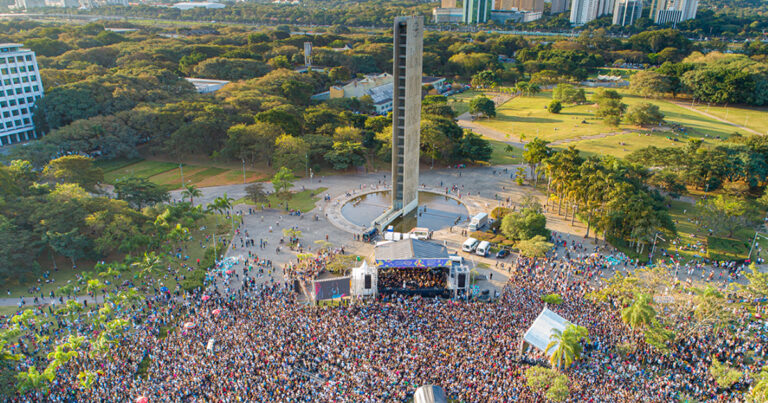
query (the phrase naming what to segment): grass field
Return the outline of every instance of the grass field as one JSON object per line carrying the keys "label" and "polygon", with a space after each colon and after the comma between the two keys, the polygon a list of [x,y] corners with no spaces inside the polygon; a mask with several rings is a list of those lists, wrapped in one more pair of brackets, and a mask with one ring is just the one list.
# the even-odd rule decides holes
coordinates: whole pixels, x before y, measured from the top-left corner
{"label": "grass field", "polygon": [[756,107],[740,106],[736,107],[732,106],[719,106],[699,104],[694,106],[694,108],[701,111],[731,122],[754,130],[764,135],[768,134],[768,108],[764,107],[762,108]]}
{"label": "grass field", "polygon": [[556,149],[564,149],[572,145],[574,146],[585,155],[610,155],[622,158],[634,151],[640,148],[649,146],[666,147],[683,147],[686,143],[686,136],[668,136],[680,140],[678,141],[667,139],[668,133],[654,132],[647,131],[643,132],[631,132],[623,133],[603,138],[584,140],[566,143],[559,146],[555,146]]}
{"label": "grass field", "polygon": [[[626,131],[644,131],[640,128],[622,123],[618,128],[610,127],[595,117],[596,108],[593,104],[581,105],[571,105],[564,107],[560,114],[551,114],[544,108],[551,101],[551,92],[545,92],[529,97],[516,97],[497,109],[497,118],[476,122],[517,137],[524,136],[528,138],[538,137],[550,141],[574,141],[578,148],[594,151],[607,152],[614,155],[625,155],[630,152],[648,145],[675,145],[673,141],[664,139],[668,136],[674,136],[673,132],[663,132],[659,135],[637,136],[630,142],[625,141],[633,137]],[[656,100],[644,99],[631,94],[624,90],[619,90],[624,97],[623,102],[631,106],[643,102],[650,102],[658,105],[668,122],[683,125],[686,129],[685,133],[678,136],[683,144],[688,138],[701,138],[707,143],[715,143],[730,136],[733,132],[737,131],[735,127],[704,116],[664,100]],[[605,135],[605,139],[591,139],[579,140],[581,137]],[[591,97],[593,90],[587,88],[587,98]],[[617,146],[618,142],[627,142],[626,146]],[[600,146],[605,141],[609,142],[607,146]]]}
{"label": "grass field", "polygon": [[514,146],[511,153],[506,151],[507,145],[506,143],[496,140],[489,140],[493,149],[493,150],[490,162],[493,165],[503,165],[518,164],[522,162],[522,154],[523,150]]}
{"label": "grass field", "polygon": [[[319,195],[326,191],[327,188],[322,187],[317,189],[309,189],[294,193],[291,198],[287,202],[287,209],[292,210],[299,210],[304,213],[311,211],[315,206],[320,197]],[[268,195],[268,200],[264,207],[275,208],[282,207],[284,202],[277,197],[273,192],[272,194]],[[253,205],[253,202],[245,198],[241,198],[233,202],[233,205],[244,204]]]}
{"label": "grass field", "polygon": [[[97,165],[105,171],[105,180],[109,183],[114,183],[121,179],[133,176],[147,179],[170,190],[181,188],[181,174],[178,164],[170,162],[136,159],[131,160],[97,161]],[[184,182],[194,184],[199,187],[213,186],[243,183],[243,169],[213,166],[206,164],[183,164]],[[252,182],[262,180],[268,176],[264,171],[256,171],[246,169],[246,182]]]}

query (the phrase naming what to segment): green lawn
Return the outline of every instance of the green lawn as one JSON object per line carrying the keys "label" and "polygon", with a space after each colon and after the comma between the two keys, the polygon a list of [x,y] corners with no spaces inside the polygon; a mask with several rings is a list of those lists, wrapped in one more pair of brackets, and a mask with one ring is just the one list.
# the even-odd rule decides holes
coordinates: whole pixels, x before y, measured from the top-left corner
{"label": "green lawn", "polygon": [[[558,114],[549,113],[544,107],[551,101],[551,92],[545,92],[529,97],[516,97],[498,108],[496,118],[476,122],[517,137],[524,135],[528,138],[538,137],[550,141],[571,140],[586,136],[605,134],[617,134],[626,131],[640,131],[640,128],[623,123],[618,128],[610,127],[595,117],[596,106],[592,104],[580,105],[568,105]],[[679,124],[686,127],[686,137],[701,138],[710,143],[726,138],[736,130],[733,126],[708,118],[667,101],[646,99],[633,95],[624,90],[619,90],[624,96],[623,102],[631,106],[643,102],[650,102],[658,105],[668,122]],[[653,135],[638,139],[630,146],[618,148],[620,150],[627,148],[627,152],[617,151],[617,142],[625,140],[620,137],[606,136],[611,146],[604,149],[613,155],[622,155],[635,149],[654,144],[637,140],[646,140],[658,142]],[[591,97],[593,90],[587,88],[587,98]],[[663,138],[672,133],[666,133],[660,136]],[[595,148],[592,142],[585,145]],[[604,141],[598,138],[597,143]]]}
{"label": "green lawn", "polygon": [[[716,106],[712,105],[708,106],[704,104],[698,104],[693,107],[703,112],[708,113],[733,123],[739,125],[752,129],[762,134],[768,134],[768,108],[764,107],[732,106]],[[735,127],[732,131],[736,131]]]}
{"label": "green lawn", "polygon": [[[168,190],[181,189],[181,174],[178,164],[170,162],[143,160],[115,160],[104,162],[99,161],[97,165],[105,171],[105,180],[110,184],[122,178],[134,176],[148,179],[152,182],[162,186]],[[241,168],[218,167],[205,164],[183,164],[184,182],[194,184],[201,187],[242,183],[243,179],[243,173]],[[263,171],[258,171],[246,169],[246,182],[253,182],[265,179],[267,174]]]}
{"label": "green lawn", "polygon": [[[664,147],[683,147],[691,136],[680,135],[676,136],[666,133],[645,131],[647,132],[629,132],[598,139],[592,139],[566,143],[555,147],[558,149],[563,149],[569,146],[574,146],[583,153],[587,155],[611,155],[622,158],[634,151],[641,148],[649,146]],[[679,140],[678,142],[667,137],[675,138]]]}
{"label": "green lawn", "polygon": [[522,162],[522,154],[523,150],[514,146],[511,152],[506,151],[508,145],[502,141],[486,139],[491,143],[493,150],[490,162],[493,165],[503,165],[518,164]]}
{"label": "green lawn", "polygon": [[160,174],[178,167],[178,164],[167,162],[144,160],[127,165],[119,166],[115,169],[109,170],[105,169],[105,180],[110,183],[113,183],[122,178],[133,176],[143,178],[148,178],[152,176]]}
{"label": "green lawn", "polygon": [[[317,189],[309,189],[294,193],[287,203],[287,208],[290,210],[299,210],[306,213],[314,209],[316,202],[320,199],[320,195],[328,189],[326,188],[322,187]],[[279,205],[282,208],[284,201],[280,199],[273,193],[268,196],[268,202],[263,206],[267,208],[278,208]],[[245,198],[234,200],[233,205],[244,204],[253,205],[253,202]]]}

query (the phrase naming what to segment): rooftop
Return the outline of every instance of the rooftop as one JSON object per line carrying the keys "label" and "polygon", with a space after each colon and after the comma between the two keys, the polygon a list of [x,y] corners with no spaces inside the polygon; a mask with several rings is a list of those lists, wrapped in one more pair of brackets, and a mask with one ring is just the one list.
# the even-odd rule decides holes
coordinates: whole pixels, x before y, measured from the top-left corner
{"label": "rooftop", "polygon": [[449,256],[446,247],[440,244],[416,239],[407,239],[380,245],[375,247],[375,254],[376,260],[389,260],[412,259],[447,259]]}
{"label": "rooftop", "polygon": [[[531,326],[524,335],[524,341],[539,350],[543,352],[551,340],[550,337],[554,333],[554,329],[564,331],[570,322],[551,310],[544,308],[537,318],[534,321]],[[553,350],[550,351],[549,357],[552,354]]]}

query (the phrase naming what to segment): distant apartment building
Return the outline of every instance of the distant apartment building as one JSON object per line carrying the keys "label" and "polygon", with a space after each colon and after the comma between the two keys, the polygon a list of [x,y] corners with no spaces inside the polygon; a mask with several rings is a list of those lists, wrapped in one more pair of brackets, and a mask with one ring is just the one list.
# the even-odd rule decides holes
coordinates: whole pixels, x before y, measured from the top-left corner
{"label": "distant apartment building", "polygon": [[632,25],[641,16],[643,4],[641,0],[616,0],[615,8],[613,12],[613,24],[623,26]]}
{"label": "distant apartment building", "polygon": [[523,23],[535,21],[542,18],[543,14],[542,12],[511,10],[493,10],[490,15],[490,19],[499,25],[503,25],[510,21],[517,23]]}
{"label": "distant apartment building", "polygon": [[463,10],[460,8],[433,8],[433,19],[435,23],[459,23],[463,22]]}
{"label": "distant apartment building", "polygon": [[550,13],[553,14],[557,14],[562,13],[568,10],[570,5],[570,0],[552,0],[551,2],[551,6]]}
{"label": "distant apartment building", "polygon": [[486,23],[489,19],[492,6],[491,0],[463,0],[463,23],[468,24]]}
{"label": "distant apartment building", "polygon": [[613,13],[614,4],[614,0],[572,0],[571,8],[570,21],[572,25],[582,25],[594,20],[599,17]]}
{"label": "distant apartment building", "polygon": [[31,50],[22,48],[22,44],[8,43],[0,43],[0,146],[5,146],[38,138],[32,119],[34,103],[43,96],[43,88],[35,55]]}
{"label": "distant apartment building", "polygon": [[515,10],[520,11],[543,12],[544,8],[544,0],[496,0],[494,4],[494,10]]}
{"label": "distant apartment building", "polygon": [[651,4],[651,12],[650,16],[656,24],[676,23],[692,19],[695,19],[699,2],[699,0],[653,0]]}

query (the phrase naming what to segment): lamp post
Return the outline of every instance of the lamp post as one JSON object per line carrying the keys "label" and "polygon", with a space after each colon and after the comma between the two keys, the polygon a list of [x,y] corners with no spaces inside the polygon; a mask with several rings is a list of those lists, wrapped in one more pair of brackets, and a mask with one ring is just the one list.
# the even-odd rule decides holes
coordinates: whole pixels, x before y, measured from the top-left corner
{"label": "lamp post", "polygon": [[245,164],[244,158],[243,160],[242,158],[242,162],[243,180],[243,184],[247,183],[246,182]]}
{"label": "lamp post", "polygon": [[663,240],[663,241],[667,241],[659,234],[661,233],[657,232],[654,237],[653,245],[649,260],[651,264],[654,255],[657,238],[659,238]]}

